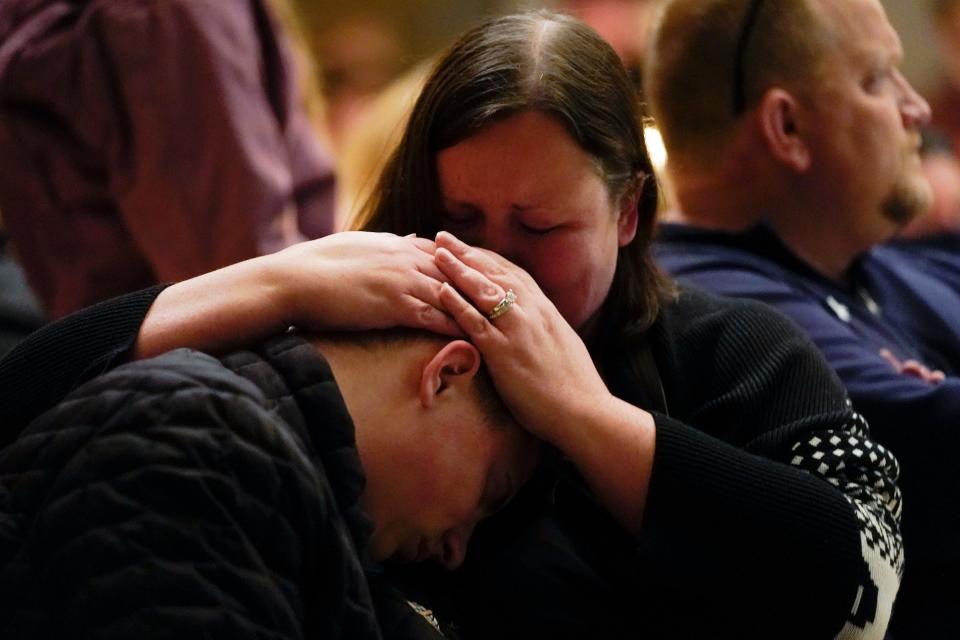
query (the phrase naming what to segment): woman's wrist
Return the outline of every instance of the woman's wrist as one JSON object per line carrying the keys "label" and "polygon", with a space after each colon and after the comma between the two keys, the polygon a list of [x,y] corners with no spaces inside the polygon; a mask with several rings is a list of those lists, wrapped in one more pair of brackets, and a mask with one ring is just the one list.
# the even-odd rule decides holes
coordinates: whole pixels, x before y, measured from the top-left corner
{"label": "woman's wrist", "polygon": [[258,304],[265,315],[278,330],[283,330],[292,325],[299,325],[302,321],[302,314],[299,309],[300,298],[305,293],[296,285],[298,273],[292,272],[288,267],[289,263],[282,251],[259,258],[248,275],[256,290],[255,295],[259,296]]}
{"label": "woman's wrist", "polygon": [[643,517],[655,450],[656,428],[653,415],[608,393],[591,403],[572,410],[570,414],[548,437],[550,442],[565,454],[574,464],[611,514],[630,532],[638,531]]}

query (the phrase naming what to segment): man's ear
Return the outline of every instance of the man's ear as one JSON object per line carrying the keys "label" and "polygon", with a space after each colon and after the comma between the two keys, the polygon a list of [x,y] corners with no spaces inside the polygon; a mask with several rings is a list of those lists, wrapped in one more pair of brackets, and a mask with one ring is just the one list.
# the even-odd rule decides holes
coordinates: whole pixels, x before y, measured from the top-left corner
{"label": "man's ear", "polygon": [[800,125],[800,106],[796,98],[786,90],[779,88],[771,88],[763,97],[755,112],[755,116],[758,120],[759,129],[768,150],[776,160],[797,172],[805,172],[809,169],[811,161],[809,148]]}
{"label": "man's ear", "polygon": [[447,344],[423,365],[420,383],[420,395],[421,405],[426,408],[432,406],[438,395],[448,389],[471,384],[480,367],[481,357],[475,346],[468,342],[461,340],[454,340]]}
{"label": "man's ear", "polygon": [[638,226],[638,203],[646,182],[650,178],[640,171],[635,179],[635,183],[621,199],[618,221],[618,246],[623,247],[627,245],[635,238]]}

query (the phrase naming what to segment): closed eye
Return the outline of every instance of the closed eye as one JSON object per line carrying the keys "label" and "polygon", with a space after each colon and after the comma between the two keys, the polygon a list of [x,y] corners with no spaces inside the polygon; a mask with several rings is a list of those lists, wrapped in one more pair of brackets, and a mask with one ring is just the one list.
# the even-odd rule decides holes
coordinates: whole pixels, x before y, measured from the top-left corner
{"label": "closed eye", "polygon": [[543,227],[520,223],[520,228],[526,233],[531,235],[540,236],[546,235],[555,231],[561,228],[560,225],[545,226]]}
{"label": "closed eye", "polygon": [[877,93],[886,85],[887,81],[893,78],[895,70],[886,68],[880,68],[869,73],[863,81],[863,86],[866,91],[872,93]]}

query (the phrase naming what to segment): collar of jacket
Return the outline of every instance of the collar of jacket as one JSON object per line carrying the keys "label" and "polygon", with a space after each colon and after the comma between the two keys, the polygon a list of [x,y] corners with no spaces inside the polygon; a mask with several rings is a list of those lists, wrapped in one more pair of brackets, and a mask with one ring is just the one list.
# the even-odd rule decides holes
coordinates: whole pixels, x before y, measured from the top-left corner
{"label": "collar of jacket", "polygon": [[298,336],[290,334],[270,339],[244,352],[237,352],[221,358],[224,365],[238,374],[254,382],[273,401],[280,416],[297,434],[305,444],[316,465],[324,469],[337,502],[337,506],[349,529],[355,549],[366,570],[375,570],[366,554],[366,547],[373,530],[373,523],[362,509],[361,500],[365,479],[356,447],[354,426],[328,363],[313,346]]}

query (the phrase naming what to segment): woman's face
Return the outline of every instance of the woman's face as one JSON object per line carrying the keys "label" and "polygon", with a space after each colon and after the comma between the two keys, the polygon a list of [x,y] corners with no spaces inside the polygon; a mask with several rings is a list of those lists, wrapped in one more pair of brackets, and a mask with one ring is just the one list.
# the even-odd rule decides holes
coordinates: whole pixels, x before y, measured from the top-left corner
{"label": "woman's face", "polygon": [[498,252],[529,272],[565,318],[575,328],[581,330],[600,308],[609,291],[616,267],[618,248],[631,242],[636,231],[637,217],[635,198],[628,198],[622,203],[613,203],[596,163],[553,118],[539,111],[526,111],[485,127],[473,136],[438,153],[437,164],[443,208],[441,226],[466,242]]}

